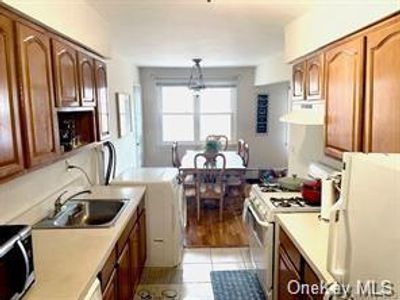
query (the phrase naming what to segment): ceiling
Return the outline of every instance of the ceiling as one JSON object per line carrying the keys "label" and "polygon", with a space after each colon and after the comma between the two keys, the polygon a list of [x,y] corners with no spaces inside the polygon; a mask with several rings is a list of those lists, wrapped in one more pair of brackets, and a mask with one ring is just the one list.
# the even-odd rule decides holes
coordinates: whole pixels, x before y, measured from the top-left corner
{"label": "ceiling", "polygon": [[210,66],[250,66],[259,64],[269,55],[283,50],[284,30],[284,25],[294,18],[306,12],[315,1],[307,0],[212,0],[210,4],[205,0],[87,0],[103,17],[109,23],[112,37],[113,47],[117,53],[128,58],[139,66],[167,66],[172,67],[190,66],[192,57],[203,57],[203,65]]}

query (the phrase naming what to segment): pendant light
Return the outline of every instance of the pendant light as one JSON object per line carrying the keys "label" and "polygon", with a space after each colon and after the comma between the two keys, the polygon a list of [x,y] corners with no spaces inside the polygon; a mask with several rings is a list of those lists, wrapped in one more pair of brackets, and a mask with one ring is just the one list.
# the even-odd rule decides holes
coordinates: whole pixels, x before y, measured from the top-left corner
{"label": "pendant light", "polygon": [[194,64],[191,70],[188,87],[194,94],[195,95],[199,95],[201,91],[202,90],[206,88],[205,84],[204,83],[203,75],[200,63],[203,60],[199,58],[194,58],[193,60]]}

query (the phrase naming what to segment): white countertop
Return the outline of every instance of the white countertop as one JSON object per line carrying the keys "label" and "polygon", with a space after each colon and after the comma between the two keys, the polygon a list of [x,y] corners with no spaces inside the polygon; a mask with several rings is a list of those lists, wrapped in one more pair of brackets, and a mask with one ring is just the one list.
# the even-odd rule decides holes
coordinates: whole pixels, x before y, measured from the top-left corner
{"label": "white countertop", "polygon": [[131,184],[135,184],[157,182],[169,182],[175,179],[178,174],[178,170],[175,168],[163,167],[165,168],[135,168],[127,169],[114,179],[112,181],[112,185],[117,185],[121,183],[122,185]]}
{"label": "white countertop", "polygon": [[131,217],[145,192],[145,187],[122,187],[97,186],[92,188],[92,194],[79,196],[80,198],[95,199],[130,199],[128,204],[114,225],[110,228],[94,229],[33,229],[34,262],[36,277],[36,281],[23,298],[25,300],[77,300],[83,298],[100,271],[123,230]]}
{"label": "white countertop", "polygon": [[334,282],[334,280],[327,270],[327,260],[328,242],[329,224],[318,219],[318,213],[295,213],[291,214],[278,214],[277,219],[279,223],[284,229],[315,273],[323,280],[328,283]]}

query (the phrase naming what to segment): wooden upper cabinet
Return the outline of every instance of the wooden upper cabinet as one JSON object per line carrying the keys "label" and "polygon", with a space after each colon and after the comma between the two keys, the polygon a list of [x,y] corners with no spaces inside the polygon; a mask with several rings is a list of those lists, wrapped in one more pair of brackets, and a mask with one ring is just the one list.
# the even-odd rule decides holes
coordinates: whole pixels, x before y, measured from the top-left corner
{"label": "wooden upper cabinet", "polygon": [[77,58],[77,54],[75,50],[64,43],[54,39],[52,41],[52,49],[53,59],[54,75],[56,95],[56,103],[58,107],[71,107],[80,105],[79,99],[78,78],[77,65],[78,67]]}
{"label": "wooden upper cabinet", "polygon": [[305,79],[306,63],[307,62],[303,61],[302,62],[294,64],[293,66],[292,73],[292,99],[297,100],[304,100],[305,98]]}
{"label": "wooden upper cabinet", "polygon": [[11,20],[0,14],[0,180],[15,174],[23,170],[24,168],[21,138],[21,134],[19,122],[19,112],[17,94],[17,86],[16,81],[17,79],[15,67],[14,46],[14,39],[13,28]]}
{"label": "wooden upper cabinet", "polygon": [[307,59],[306,64],[306,99],[312,100],[317,99],[323,99],[323,82],[324,77],[323,73],[324,67],[324,54],[319,54],[314,56]]}
{"label": "wooden upper cabinet", "polygon": [[80,95],[81,99],[81,106],[96,106],[95,93],[95,77],[94,79],[95,74],[94,69],[95,71],[94,59],[88,55],[78,52],[79,74]]}
{"label": "wooden upper cabinet", "polygon": [[110,136],[110,112],[108,94],[106,65],[102,62],[95,60],[95,79],[96,87],[97,109],[97,116],[98,132],[99,140],[103,140]]}
{"label": "wooden upper cabinet", "polygon": [[23,122],[25,127],[26,155],[28,167],[37,165],[44,162],[54,159],[59,153],[58,127],[57,125],[54,105],[51,61],[50,44],[50,39],[46,33],[35,27],[29,27],[17,22],[17,29],[18,53],[20,65],[20,77],[22,81]]}
{"label": "wooden upper cabinet", "polygon": [[364,37],[358,37],[335,46],[326,52],[325,77],[326,113],[325,140],[325,150],[326,154],[341,159],[343,152],[353,152],[361,150],[361,134],[363,90]]}
{"label": "wooden upper cabinet", "polygon": [[365,142],[364,149],[367,152],[375,152],[396,153],[400,153],[400,19],[398,16],[394,21],[372,32],[367,35],[367,41],[366,100]]}

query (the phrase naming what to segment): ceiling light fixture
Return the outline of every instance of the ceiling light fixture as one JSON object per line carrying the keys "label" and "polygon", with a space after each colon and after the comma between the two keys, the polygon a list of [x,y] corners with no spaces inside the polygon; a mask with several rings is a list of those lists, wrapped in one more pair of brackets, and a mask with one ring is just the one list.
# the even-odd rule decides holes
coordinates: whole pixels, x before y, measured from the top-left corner
{"label": "ceiling light fixture", "polygon": [[204,83],[203,73],[201,68],[200,63],[203,60],[199,58],[194,58],[193,60],[194,64],[191,70],[188,87],[195,95],[199,95],[200,91],[206,88],[205,84]]}

